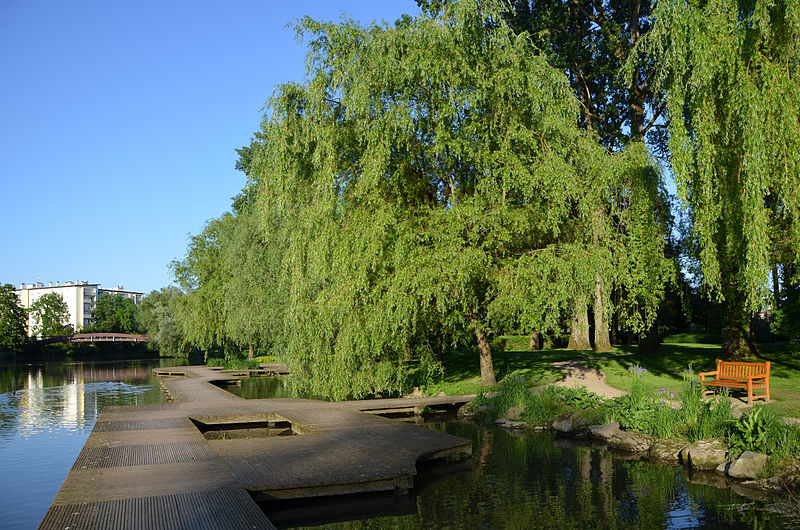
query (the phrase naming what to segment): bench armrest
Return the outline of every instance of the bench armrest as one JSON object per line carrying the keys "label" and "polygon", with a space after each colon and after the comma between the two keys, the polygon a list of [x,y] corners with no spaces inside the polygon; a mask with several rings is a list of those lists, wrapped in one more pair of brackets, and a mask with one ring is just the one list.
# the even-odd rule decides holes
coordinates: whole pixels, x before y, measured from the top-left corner
{"label": "bench armrest", "polygon": [[746,379],[749,380],[766,378],[768,377],[767,374],[756,374],[754,375],[746,376]]}
{"label": "bench armrest", "polygon": [[718,372],[718,371],[714,370],[716,371],[705,372],[701,372],[697,374],[700,378],[702,382],[706,379],[703,378],[706,376],[717,376]]}

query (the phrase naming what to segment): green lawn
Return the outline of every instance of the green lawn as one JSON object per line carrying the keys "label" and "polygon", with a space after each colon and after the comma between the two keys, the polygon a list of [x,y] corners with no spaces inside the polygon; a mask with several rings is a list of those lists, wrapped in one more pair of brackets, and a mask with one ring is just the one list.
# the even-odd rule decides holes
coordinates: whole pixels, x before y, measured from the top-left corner
{"label": "green lawn", "polygon": [[[598,369],[606,373],[608,385],[627,390],[629,385],[628,365],[639,364],[648,370],[644,380],[648,389],[656,393],[662,387],[678,396],[682,381],[682,372],[691,365],[695,372],[710,371],[715,369],[716,360],[720,351],[720,345],[702,344],[662,344],[660,352],[652,354],[635,354],[628,357],[583,362],[586,365]],[[753,362],[762,362],[766,360],[771,361],[770,384],[770,393],[774,402],[769,405],[781,413],[792,416],[800,416],[800,357],[793,355],[786,345],[763,344],[759,346],[763,359],[746,359]],[[744,391],[740,390],[733,390],[735,396],[741,397]]]}
{"label": "green lawn", "polygon": [[[695,373],[715,370],[715,360],[719,356],[720,346],[712,344],[687,343],[683,344],[662,344],[660,353],[638,354],[637,346],[621,346],[604,356],[612,356],[630,352],[629,356],[583,361],[586,366],[599,369],[607,374],[607,384],[628,391],[630,381],[628,367],[637,363],[647,369],[644,381],[647,388],[655,394],[662,387],[679,398],[683,373],[691,364]],[[527,350],[527,337],[502,337],[505,341],[505,350],[493,349],[493,361],[498,382],[504,377],[524,377],[530,386],[537,386],[557,381],[563,377],[562,371],[550,366],[551,362],[601,356],[589,350],[577,350],[559,349],[536,351]],[[770,391],[774,403],[769,404],[782,414],[800,417],[800,357],[792,353],[789,347],[784,344],[761,344],[760,349],[763,359],[748,359],[754,362],[771,361]],[[444,359],[445,373],[443,379],[427,388],[429,395],[443,391],[449,395],[472,394],[484,390],[481,386],[477,350],[473,348],[463,348],[446,355]],[[734,390],[734,396],[741,396],[741,391]]]}
{"label": "green lawn", "polygon": [[[551,366],[551,362],[561,361],[594,356],[625,353],[620,349],[604,354],[597,354],[589,350],[553,349],[549,350],[533,351],[527,349],[528,337],[509,336],[500,338],[505,339],[505,350],[493,347],[492,354],[496,377],[499,383],[504,377],[523,377],[529,386],[538,386],[554,382],[563,378],[563,372]],[[443,379],[427,388],[427,394],[435,394],[442,391],[449,395],[474,394],[486,389],[480,383],[479,355],[476,348],[460,348],[445,355],[443,361],[445,372]]]}

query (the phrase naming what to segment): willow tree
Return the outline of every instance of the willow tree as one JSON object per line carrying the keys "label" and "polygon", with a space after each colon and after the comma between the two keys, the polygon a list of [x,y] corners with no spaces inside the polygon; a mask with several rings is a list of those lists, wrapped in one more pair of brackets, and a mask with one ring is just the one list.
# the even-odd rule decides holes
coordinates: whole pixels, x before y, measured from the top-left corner
{"label": "willow tree", "polygon": [[671,118],[669,125],[671,160],[680,195],[694,222],[694,236],[699,244],[704,285],[723,302],[723,355],[731,359],[758,352],[751,331],[751,316],[768,297],[771,242],[775,226],[782,226],[782,238],[793,251],[792,259],[797,262],[800,245],[800,87],[800,0],[721,0],[707,1],[661,0],[655,11],[655,28],[648,37],[649,51],[657,57]]}
{"label": "willow tree", "polygon": [[205,352],[224,347],[226,343],[225,320],[225,286],[230,278],[230,271],[225,266],[222,254],[225,234],[231,230],[236,218],[229,212],[220,217],[209,221],[202,232],[190,238],[186,256],[183,260],[171,262],[170,267],[184,295],[176,298],[173,305],[178,332],[182,341],[181,348],[191,346]]}
{"label": "willow tree", "polygon": [[[431,354],[430,336],[441,332],[453,337],[468,332],[477,346],[483,384],[495,383],[489,339],[492,326],[492,305],[510,285],[503,279],[559,241],[571,218],[587,217],[584,198],[597,190],[596,156],[603,156],[595,141],[577,129],[578,107],[565,75],[550,66],[525,37],[513,34],[492,2],[463,1],[446,7],[440,15],[401,19],[395,26],[362,26],[351,21],[334,24],[303,20],[299,29],[310,41],[308,83],[282,86],[273,98],[253,170],[259,172],[261,209],[267,217],[280,210],[291,229],[284,260],[288,272],[285,353],[299,384],[333,396],[360,395],[394,384],[399,361]],[[577,268],[578,253],[557,253],[564,270]],[[561,289],[554,304],[568,304],[575,290]]]}

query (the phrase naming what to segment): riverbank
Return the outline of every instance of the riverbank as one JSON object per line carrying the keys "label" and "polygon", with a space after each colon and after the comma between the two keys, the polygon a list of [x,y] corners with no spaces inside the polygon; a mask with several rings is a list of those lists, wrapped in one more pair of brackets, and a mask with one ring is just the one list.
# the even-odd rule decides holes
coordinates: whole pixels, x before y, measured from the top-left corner
{"label": "riverbank", "polygon": [[745,405],[740,398],[730,396],[727,390],[720,395],[704,399],[698,379],[691,368],[683,369],[681,388],[673,391],[661,386],[655,393],[650,391],[652,383],[647,383],[648,369],[638,364],[628,364],[627,373],[628,392],[609,385],[603,372],[583,364],[598,361],[606,363],[630,362],[635,356],[629,354],[615,357],[589,358],[553,363],[565,371],[565,378],[557,383],[530,389],[523,378],[505,378],[494,393],[480,395],[459,412],[463,416],[513,429],[535,429],[551,431],[559,436],[589,441],[633,456],[686,467],[689,473],[709,472],[718,474],[717,486],[780,495],[800,487],[800,428],[795,418],[787,418],[769,405]]}
{"label": "riverbank", "polygon": [[[0,352],[0,364],[7,364],[41,362],[78,361],[94,361],[139,360],[158,360],[160,357],[158,352],[149,348],[146,343],[124,342],[97,342],[95,343],[55,343],[31,347],[21,352]],[[201,362],[202,354],[192,360],[195,362]]]}
{"label": "riverbank", "polygon": [[[594,448],[592,442],[531,430],[509,430],[450,419],[442,422],[442,414],[424,414],[424,427],[472,440],[472,458],[462,462],[419,466],[413,489],[406,495],[378,495],[320,498],[316,500],[260,503],[268,518],[281,527],[322,525],[334,523],[373,528],[507,527],[512,526],[574,528],[665,528],[753,526],[769,528],[796,526],[796,519],[785,517],[786,501],[753,501],[729,490],[707,486],[698,474],[689,475],[684,468],[635,459]],[[10,422],[0,422],[0,475],[17,478],[5,481],[0,489],[5,524],[15,528],[37,526],[93,427],[100,408],[109,405],[129,405],[163,402],[159,383],[153,379],[131,379],[135,365],[130,363],[122,372],[119,363],[51,363],[43,365],[0,366],[0,382],[15,373],[16,392],[0,389],[0,408]],[[124,376],[123,382],[97,380],[89,384],[88,375]],[[155,365],[168,366],[168,358]]]}

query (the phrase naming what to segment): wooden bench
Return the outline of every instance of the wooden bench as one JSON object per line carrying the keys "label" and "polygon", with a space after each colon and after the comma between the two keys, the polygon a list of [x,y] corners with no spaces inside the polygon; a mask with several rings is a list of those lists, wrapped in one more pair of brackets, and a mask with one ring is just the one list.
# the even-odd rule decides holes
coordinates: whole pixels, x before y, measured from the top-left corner
{"label": "wooden bench", "polygon": [[[699,373],[701,384],[704,388],[710,386],[747,389],[748,403],[752,404],[754,398],[762,398],[766,401],[770,401],[769,382],[770,362],[759,363],[739,362],[730,362],[717,359],[717,370],[709,372],[703,372]],[[764,389],[764,394],[756,395],[752,394],[754,389]],[[702,395],[713,394],[715,390],[704,390]],[[714,380],[705,380],[711,376],[715,376]]]}

